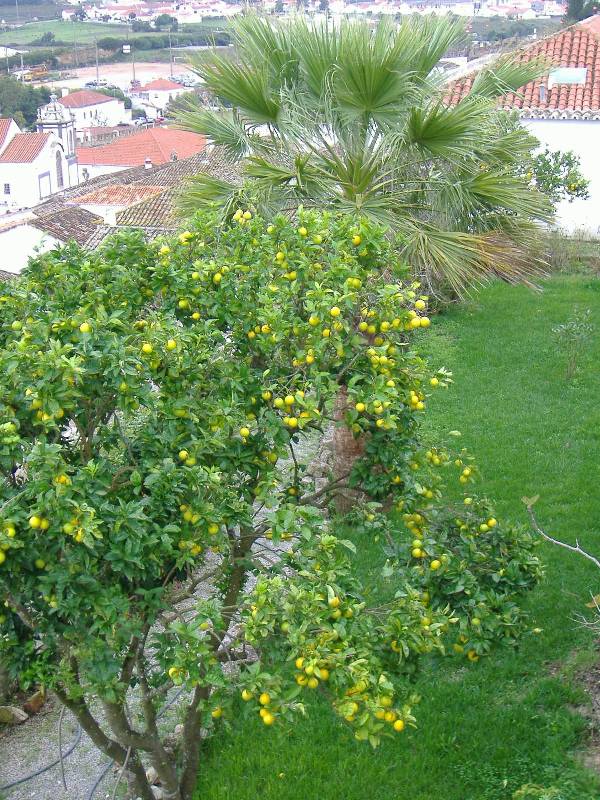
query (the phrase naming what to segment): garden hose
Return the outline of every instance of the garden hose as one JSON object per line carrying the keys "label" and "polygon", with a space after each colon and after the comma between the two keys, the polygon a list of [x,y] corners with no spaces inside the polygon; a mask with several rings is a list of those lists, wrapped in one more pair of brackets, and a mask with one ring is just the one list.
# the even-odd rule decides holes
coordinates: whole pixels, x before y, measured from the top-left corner
{"label": "garden hose", "polygon": [[62,753],[62,758],[58,758],[49,764],[24,777],[4,785],[0,785],[0,791],[6,791],[19,785],[23,784],[48,771],[57,765],[66,758],[73,752],[80,742],[82,737],[82,729],[80,725],[78,725],[74,742],[70,745],[64,753]]}

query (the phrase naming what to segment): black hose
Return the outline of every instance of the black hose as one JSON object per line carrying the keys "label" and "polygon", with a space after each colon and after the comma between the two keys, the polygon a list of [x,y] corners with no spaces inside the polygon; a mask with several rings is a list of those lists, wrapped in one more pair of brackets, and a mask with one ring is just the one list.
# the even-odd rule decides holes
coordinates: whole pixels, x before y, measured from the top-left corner
{"label": "black hose", "polygon": [[86,800],[92,800],[95,793],[103,780],[112,767],[115,761],[109,760],[105,767],[99,775],[91,788],[86,796]]}
{"label": "black hose", "polygon": [[[57,758],[56,760],[28,775],[5,785],[0,786],[0,791],[6,791],[12,788],[27,782],[32,779],[48,771],[60,763],[61,758]],[[80,742],[82,737],[82,729],[80,725],[78,725],[75,740],[62,755],[62,761],[73,752]]]}
{"label": "black hose", "polygon": [[[0,787],[0,791],[7,791],[19,785],[21,785],[50,770],[61,762],[61,758],[58,758],[49,764],[21,778]],[[93,800],[93,797],[100,784],[115,762],[111,760],[105,766],[87,795],[86,800]],[[83,731],[78,723],[75,740],[62,755],[62,761],[72,754],[81,741]],[[170,708],[183,692],[182,688],[161,710],[157,716],[158,719],[161,716]]]}

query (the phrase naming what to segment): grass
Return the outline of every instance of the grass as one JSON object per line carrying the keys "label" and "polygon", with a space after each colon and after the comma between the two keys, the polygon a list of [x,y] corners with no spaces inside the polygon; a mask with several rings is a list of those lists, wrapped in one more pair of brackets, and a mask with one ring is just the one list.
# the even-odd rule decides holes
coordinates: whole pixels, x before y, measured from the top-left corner
{"label": "grass", "polygon": [[[525,784],[556,788],[557,794],[526,796],[559,800],[598,800],[600,784],[582,765],[576,751],[584,745],[587,723],[573,708],[585,700],[575,674],[594,659],[592,636],[572,619],[599,588],[600,576],[590,563],[544,544],[547,580],[526,599],[534,624],[544,631],[525,637],[518,650],[500,649],[473,668],[454,660],[426,669],[417,686],[424,699],[417,710],[419,729],[385,742],[376,752],[357,742],[320,701],[291,728],[267,729],[257,720],[246,720],[208,743],[201,768],[196,800],[255,800],[304,800],[308,797],[332,800],[508,800]],[[541,294],[496,283],[470,302],[437,318],[425,342],[433,366],[453,369],[455,384],[449,391],[438,391],[430,402],[425,425],[436,440],[454,428],[463,432],[461,442],[476,455],[482,474],[479,490],[496,499],[497,516],[526,522],[521,495],[541,495],[536,509],[541,523],[553,534],[594,547],[594,521],[600,517],[600,496],[597,490],[600,449],[600,280],[584,275],[554,277]],[[592,309],[598,327],[574,383],[567,384],[564,377],[564,361],[550,329],[571,316],[575,306]]]}
{"label": "grass", "polygon": [[79,45],[93,43],[95,39],[100,39],[113,36],[122,36],[125,43],[127,26],[118,24],[108,24],[89,22],[71,22],[59,20],[48,20],[46,21],[32,22],[15,29],[0,33],[0,45],[25,45],[37,40],[48,32],[53,33],[57,44],[61,42],[70,43],[74,41]]}
{"label": "grass", "polygon": [[[129,26],[125,24],[113,23],[101,23],[88,21],[74,22],[54,19],[35,22],[31,22],[14,29],[0,32],[0,45],[29,45],[33,42],[38,40],[47,32],[54,33],[55,41],[48,46],[60,46],[61,43],[69,45],[75,41],[77,45],[90,45],[97,39],[121,37],[126,44]],[[206,22],[185,24],[179,27],[179,31],[173,34],[173,46],[177,45],[179,35],[184,36],[192,34],[210,34],[215,31],[221,31],[227,27],[223,20],[207,20]],[[129,32],[129,40],[134,40],[139,37],[166,36],[166,29],[159,31]],[[2,7],[0,7],[0,18],[2,15]]]}
{"label": "grass", "polygon": [[33,3],[19,3],[17,8],[17,4],[11,0],[4,0],[0,7],[0,19],[4,20],[7,24],[12,24],[32,21],[36,18],[39,20],[49,20],[57,18],[66,6],[61,3],[47,2],[42,1]]}

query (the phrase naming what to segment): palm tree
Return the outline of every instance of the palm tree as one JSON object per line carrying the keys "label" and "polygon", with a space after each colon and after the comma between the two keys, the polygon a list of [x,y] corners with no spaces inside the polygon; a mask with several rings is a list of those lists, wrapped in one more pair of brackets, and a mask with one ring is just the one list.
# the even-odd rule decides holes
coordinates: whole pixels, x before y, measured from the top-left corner
{"label": "palm tree", "polygon": [[242,201],[254,203],[264,215],[313,205],[370,217],[386,225],[397,238],[402,256],[433,290],[443,285],[457,292],[494,274],[512,281],[528,280],[541,266],[530,248],[539,221],[550,218],[550,202],[516,174],[537,142],[518,126],[507,124],[507,115],[495,107],[498,95],[515,90],[540,74],[540,64],[519,64],[506,60],[476,76],[469,96],[453,108],[444,102],[446,90],[436,66],[446,51],[464,36],[464,24],[431,18],[412,19],[399,25],[383,20],[374,25],[362,21],[312,22],[303,17],[274,20],[247,14],[233,24],[235,57],[213,53],[196,59],[192,65],[216,100],[211,110],[193,101],[177,117],[179,127],[203,134],[237,163],[245,179],[243,187],[200,174],[187,191],[183,205],[191,211],[206,203],[221,203],[226,216]]}

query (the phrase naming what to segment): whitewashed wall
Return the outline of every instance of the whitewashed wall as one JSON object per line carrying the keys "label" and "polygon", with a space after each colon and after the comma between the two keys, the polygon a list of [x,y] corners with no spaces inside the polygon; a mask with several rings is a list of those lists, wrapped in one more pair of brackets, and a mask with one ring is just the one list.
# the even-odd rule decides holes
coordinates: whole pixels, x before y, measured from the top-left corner
{"label": "whitewashed wall", "polygon": [[79,175],[81,183],[85,182],[86,178],[84,172],[85,170],[87,173],[87,180],[103,175],[116,173],[131,168],[127,165],[120,166],[110,165],[91,165],[79,163]]}
{"label": "whitewashed wall", "polygon": [[68,108],[73,113],[75,120],[75,128],[79,135],[84,128],[100,126],[116,126],[123,123],[130,124],[132,119],[130,110],[125,109],[124,103],[115,98],[109,101],[81,108]]}
{"label": "whitewashed wall", "polygon": [[575,200],[571,203],[564,201],[559,204],[556,217],[556,225],[570,233],[580,231],[590,235],[600,235],[600,121],[572,120],[523,120],[524,126],[546,146],[552,150],[573,151],[580,158],[582,174],[590,181],[589,192],[590,196],[588,200]]}
{"label": "whitewashed wall", "polygon": [[62,243],[58,240],[32,226],[25,224],[0,232],[0,270],[18,275],[27,264],[30,257],[35,256],[36,252],[45,252]]}

